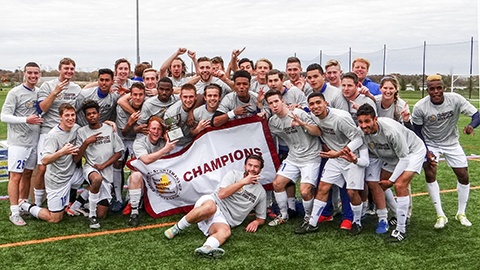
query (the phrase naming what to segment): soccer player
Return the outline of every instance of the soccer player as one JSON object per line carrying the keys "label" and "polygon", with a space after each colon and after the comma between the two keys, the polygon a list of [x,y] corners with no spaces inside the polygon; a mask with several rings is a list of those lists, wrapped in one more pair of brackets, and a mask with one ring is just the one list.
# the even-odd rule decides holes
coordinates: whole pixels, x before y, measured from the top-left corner
{"label": "soccer player", "polygon": [[144,85],[145,85],[146,96],[149,97],[155,96],[159,93],[157,91],[158,75],[155,69],[151,68],[146,68],[143,72],[142,76]]}
{"label": "soccer player", "polygon": [[47,135],[45,139],[44,149],[42,162],[46,167],[45,182],[47,197],[47,208],[42,208],[36,205],[25,202],[19,204],[23,211],[27,211],[35,217],[51,223],[57,223],[63,219],[64,209],[68,206],[71,187],[74,186],[74,189],[80,187],[83,182],[83,177],[81,168],[77,168],[76,164],[73,162],[73,158],[78,152],[78,146],[76,146],[77,130],[81,127],[75,123],[76,111],[74,107],[68,103],[62,103],[58,109],[60,121],[59,125],[53,128]]}
{"label": "soccer player", "polygon": [[21,226],[27,225],[19,213],[19,203],[28,198],[29,189],[32,172],[35,167],[37,160],[36,150],[40,131],[40,124],[44,121],[37,113],[36,106],[38,88],[35,86],[40,77],[40,67],[35,62],[28,62],[24,68],[24,82],[9,91],[1,111],[1,121],[7,123],[8,161],[9,182],[8,183],[8,192],[10,204],[10,220],[14,225]]}
{"label": "soccer player", "polygon": [[[177,141],[170,142],[167,137],[164,136],[163,120],[157,116],[152,116],[148,122],[148,135],[137,138],[133,144],[133,148],[136,158],[140,160],[145,164],[149,164],[170,153],[174,148],[177,142]],[[130,226],[138,226],[140,221],[138,209],[140,203],[142,192],[144,186],[143,177],[141,173],[137,171],[133,171],[130,176],[129,181],[129,193],[131,208],[131,214],[128,222]]]}
{"label": "soccer player", "polygon": [[[377,168],[370,170],[371,173],[377,173],[376,179],[381,179],[380,184],[384,189],[389,188],[394,185],[397,196],[397,203],[396,216],[397,220],[396,229],[391,232],[390,239],[394,241],[401,241],[405,239],[406,231],[406,222],[410,200],[408,189],[409,184],[415,175],[421,172],[422,164],[426,153],[426,149],[421,139],[412,131],[391,118],[383,117],[378,118],[373,107],[368,104],[361,105],[357,112],[358,124],[364,133],[364,142],[368,147],[371,154],[380,159],[383,163],[375,163]],[[383,209],[384,211],[381,222],[386,225],[387,214],[384,201],[381,206],[377,197],[375,201],[377,205],[377,213],[381,216],[378,210]],[[374,196],[383,196],[382,192],[373,192]],[[375,185],[370,185],[372,190]]]}
{"label": "soccer player", "polygon": [[[362,228],[361,223],[362,201],[359,192],[364,189],[364,167],[368,165],[368,152],[362,141],[362,133],[356,126],[349,113],[344,111],[333,108],[327,108],[328,103],[322,93],[312,93],[308,98],[309,109],[314,116],[312,118],[321,131],[321,139],[330,150],[320,152],[321,157],[329,158],[325,166],[315,198],[311,217],[308,224],[296,233],[307,233],[319,230],[317,224],[320,216],[327,203],[328,196],[330,188],[334,184],[341,187],[346,183],[347,190],[351,203],[351,208],[353,212],[353,223],[349,233],[354,234],[359,234]],[[354,151],[359,150],[355,158],[351,158],[351,152],[356,152]],[[340,157],[345,156],[345,160]]]}
{"label": "soccer player", "polygon": [[226,76],[224,71],[220,71],[212,72],[212,64],[211,60],[207,57],[200,57],[197,61],[198,64],[199,74],[191,78],[187,83],[193,84],[196,88],[199,93],[203,91],[204,87],[212,83],[215,83],[221,86],[223,95],[231,92],[230,83],[231,83],[230,78]]}
{"label": "soccer player", "polygon": [[334,59],[330,59],[325,65],[325,77],[326,79],[330,85],[338,88],[341,89],[341,79],[342,71],[341,67],[340,62]]}
{"label": "soccer player", "polygon": [[355,72],[348,72],[341,75],[342,91],[343,95],[347,100],[349,102],[349,106],[348,111],[351,115],[355,123],[357,123],[356,117],[356,112],[358,107],[366,103],[370,104],[372,107],[376,108],[375,102],[370,98],[360,93],[361,83]]}
{"label": "soccer player", "polygon": [[292,85],[294,85],[304,92],[308,93],[312,91],[311,86],[307,83],[306,79],[302,76],[302,72],[301,61],[296,57],[290,57],[287,59],[286,68],[286,72],[289,78],[290,79],[286,81],[287,86],[291,84]]}
{"label": "soccer player", "polygon": [[215,84],[211,84],[206,86],[203,94],[205,104],[195,109],[193,113],[196,126],[191,132],[194,136],[201,132],[204,129],[211,126],[210,120],[211,120],[220,103],[221,91],[222,91],[221,87]]}
{"label": "soccer player", "polygon": [[370,63],[367,59],[359,57],[355,59],[354,60],[352,64],[352,70],[358,77],[358,79],[363,86],[367,87],[369,91],[373,96],[381,94],[380,90],[379,89],[379,84],[376,83],[371,80],[367,77],[370,65]]}
{"label": "soccer player", "polygon": [[185,77],[187,69],[185,62],[179,56],[187,53],[193,62],[197,67],[196,53],[185,48],[178,48],[176,52],[166,59],[160,68],[159,73],[159,77],[164,77],[168,76],[172,81],[174,88],[179,90],[182,85],[186,83],[191,77]]}
{"label": "soccer player", "polygon": [[[330,107],[343,110],[348,111],[349,107],[349,104],[342,94],[341,88],[337,88],[333,86],[326,84],[324,76],[325,76],[323,68],[319,64],[313,63],[315,64],[311,64],[307,67],[306,78],[307,81],[312,88],[307,90],[304,95],[309,96],[312,92],[322,93],[327,101]],[[339,80],[340,84],[342,82]]]}
{"label": "soccer player", "polygon": [[[267,225],[272,226],[276,226],[285,223],[288,219],[287,193],[285,188],[289,182],[296,182],[299,176],[301,177],[300,186],[300,191],[303,201],[305,212],[304,223],[308,222],[313,204],[313,197],[319,172],[320,162],[320,157],[318,154],[321,149],[320,140],[316,137],[320,135],[320,130],[310,118],[308,114],[301,109],[295,108],[291,111],[282,98],[282,94],[279,91],[271,90],[265,94],[265,98],[268,105],[273,114],[268,121],[271,133],[275,136],[282,139],[289,149],[288,155],[281,165],[273,182],[274,193],[280,212],[278,216]],[[300,227],[304,226],[303,222]]]}
{"label": "soccer player", "polygon": [[212,258],[220,257],[226,252],[219,247],[228,239],[231,233],[231,227],[239,226],[254,209],[256,218],[246,226],[246,232],[257,232],[258,227],[264,224],[266,216],[266,194],[264,188],[259,184],[260,174],[264,164],[263,158],[258,155],[248,155],[245,160],[244,171],[233,170],[227,173],[221,181],[218,190],[210,195],[205,195],[199,198],[195,204],[194,208],[176,224],[164,232],[165,236],[169,239],[173,239],[174,237],[193,223],[197,223],[199,228],[207,238],[203,246],[195,249],[194,253],[201,256]]}
{"label": "soccer player", "polygon": [[84,166],[84,177],[89,183],[89,211],[90,228],[95,229],[101,228],[98,219],[106,216],[110,203],[113,178],[113,163],[121,157],[124,150],[124,146],[120,138],[111,126],[105,124],[99,121],[100,117],[100,109],[98,103],[92,100],[88,100],[83,103],[82,109],[89,124],[83,127],[78,130],[77,145],[79,148],[78,154],[74,157],[74,162],[79,162],[84,155],[86,162]]}
{"label": "soccer player", "polygon": [[414,105],[412,119],[416,132],[425,142],[427,149],[426,161],[423,166],[427,183],[427,187],[437,213],[437,220],[433,228],[439,229],[443,228],[448,221],[447,217],[443,211],[440,196],[440,189],[436,178],[437,166],[440,154],[444,155],[447,163],[453,170],[457,178],[458,208],[455,218],[464,226],[472,226],[471,222],[467,218],[465,212],[468,200],[470,187],[468,171],[468,163],[464,152],[459,142],[459,136],[457,125],[460,114],[464,114],[471,117],[472,121],[462,130],[466,134],[474,134],[474,130],[480,123],[480,116],[478,111],[473,105],[460,95],[455,93],[444,93],[445,90],[441,75],[431,75],[427,77],[427,89],[429,96],[423,98]]}
{"label": "soccer player", "polygon": [[255,93],[261,92],[259,91],[263,89],[265,93],[268,90],[266,74],[273,69],[273,64],[268,59],[264,58],[261,58],[255,62],[255,75],[256,76],[251,79],[250,89],[249,90]]}
{"label": "soccer player", "polygon": [[283,73],[276,69],[271,69],[267,74],[267,84],[271,91],[272,90],[278,91],[280,92],[285,103],[292,111],[295,108],[300,108],[300,109],[308,111],[308,107],[305,94],[301,90],[295,86],[293,86],[288,89],[284,85],[285,79]]}
{"label": "soccer player", "polygon": [[37,152],[38,156],[37,158],[38,164],[36,176],[34,180],[34,191],[35,203],[40,207],[45,191],[44,177],[46,168],[41,162],[43,149],[44,139],[48,132],[59,124],[58,109],[61,104],[68,103],[75,106],[75,101],[81,91],[80,86],[72,81],[75,72],[76,62],[70,58],[64,58],[60,60],[58,68],[59,72],[59,77],[50,81],[44,82],[40,87],[38,94],[38,106],[42,112],[41,114],[44,121],[41,126]]}
{"label": "soccer player", "polygon": [[158,92],[157,97],[153,97],[146,100],[143,104],[138,122],[139,125],[146,124],[149,118],[154,115],[158,116],[161,118],[163,118],[165,111],[172,105],[179,100],[178,96],[173,95],[173,84],[171,80],[166,77],[162,77],[159,81],[157,87]]}

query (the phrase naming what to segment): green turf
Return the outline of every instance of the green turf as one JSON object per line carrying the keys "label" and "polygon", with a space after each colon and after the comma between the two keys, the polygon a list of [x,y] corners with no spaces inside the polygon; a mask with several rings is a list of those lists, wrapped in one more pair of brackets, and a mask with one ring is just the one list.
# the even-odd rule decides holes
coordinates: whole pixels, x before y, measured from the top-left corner
{"label": "green turf", "polygon": [[[244,232],[245,224],[233,229],[231,238],[222,247],[227,251],[223,259],[211,261],[193,256],[193,250],[202,245],[205,239],[195,226],[190,227],[172,240],[168,240],[162,235],[166,227],[92,237],[78,238],[47,243],[0,248],[0,269],[326,269],[478,269],[480,262],[476,255],[480,240],[480,218],[477,211],[480,200],[480,190],[471,190],[467,214],[474,225],[469,228],[464,227],[454,220],[457,204],[457,192],[442,193],[443,207],[449,219],[448,225],[442,231],[434,230],[435,211],[428,195],[417,196],[413,198],[413,214],[406,241],[398,244],[386,243],[383,236],[379,236],[374,233],[376,220],[368,218],[363,222],[364,230],[360,235],[353,237],[338,229],[340,220],[336,218],[333,222],[322,224],[319,233],[299,236],[293,234],[293,230],[301,222],[299,218],[293,219],[285,225],[273,228],[266,226],[261,227],[257,233],[248,233]],[[60,224],[48,224],[30,217],[25,217],[28,225],[24,227],[13,226],[8,219],[9,206],[8,201],[0,201],[0,245],[19,242],[63,236],[93,233],[84,217],[66,217]],[[438,171],[438,179],[442,190],[456,188],[454,173],[441,161]],[[102,227],[99,231],[108,231],[127,228],[127,216],[110,214],[107,219],[101,221]],[[462,134],[460,140],[467,154],[480,154],[479,134],[473,137]],[[470,160],[469,165],[472,186],[480,186],[480,161]],[[153,219],[142,212],[142,225],[161,224],[178,220],[182,215]],[[427,192],[423,174],[414,177],[412,184],[412,193]],[[402,92],[401,97],[409,101],[411,108],[419,96],[418,93]],[[0,195],[7,194],[7,183],[0,183]],[[470,120],[466,117],[462,117],[458,127],[463,128]],[[1,103],[6,95],[0,92]],[[0,134],[5,137],[4,128]]]}

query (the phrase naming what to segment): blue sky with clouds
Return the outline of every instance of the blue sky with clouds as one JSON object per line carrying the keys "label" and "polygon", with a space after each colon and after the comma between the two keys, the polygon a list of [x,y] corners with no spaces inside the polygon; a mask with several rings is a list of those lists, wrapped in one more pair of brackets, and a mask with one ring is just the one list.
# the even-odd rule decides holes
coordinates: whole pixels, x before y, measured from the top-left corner
{"label": "blue sky with clouds", "polygon": [[[373,59],[371,73],[382,73],[383,45],[387,45],[387,72],[421,73],[422,42],[427,41],[428,47],[427,72],[447,72],[463,73],[468,72],[471,36],[475,41],[475,72],[478,72],[478,12],[477,1],[467,0],[450,1],[440,0],[417,1],[412,0],[394,1],[373,0],[341,1],[309,0],[301,1],[255,1],[251,0],[235,1],[222,0],[196,1],[177,0],[171,2],[148,0],[140,0],[140,60],[152,62],[156,68],[179,47],[186,47],[196,51],[198,56],[221,56],[228,62],[232,49],[247,47],[242,56],[256,60],[262,57],[271,58],[275,68],[284,70],[286,57],[296,54],[306,64],[319,60],[319,55],[322,50],[322,64],[334,56],[342,61],[344,69],[348,69],[348,51],[350,47],[356,56],[365,56]],[[14,1],[0,0],[3,11],[0,20],[0,69],[14,69],[30,61],[36,61],[45,69],[55,69],[61,57],[68,56],[76,60],[78,69],[88,71],[104,67],[112,67],[115,60],[123,56],[136,63],[136,0],[100,1],[30,0]],[[434,46],[435,44],[461,43],[456,45]]]}

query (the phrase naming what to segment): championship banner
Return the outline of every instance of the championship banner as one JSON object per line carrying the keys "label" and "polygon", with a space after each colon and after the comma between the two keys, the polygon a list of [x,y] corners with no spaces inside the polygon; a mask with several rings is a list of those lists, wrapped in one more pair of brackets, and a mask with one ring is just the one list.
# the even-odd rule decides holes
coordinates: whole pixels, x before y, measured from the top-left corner
{"label": "championship banner", "polygon": [[229,121],[220,127],[210,127],[199,133],[192,143],[181,151],[164,157],[150,164],[146,165],[139,160],[133,160],[130,164],[143,174],[146,188],[146,193],[144,197],[145,207],[148,214],[155,218],[186,212],[192,209],[197,199],[203,195],[213,193],[225,174],[232,169],[243,171],[245,158],[251,154],[260,154],[264,159],[265,165],[261,173],[261,185],[270,186],[275,177],[279,162],[274,143],[269,131],[267,122],[258,116],[245,118]]}

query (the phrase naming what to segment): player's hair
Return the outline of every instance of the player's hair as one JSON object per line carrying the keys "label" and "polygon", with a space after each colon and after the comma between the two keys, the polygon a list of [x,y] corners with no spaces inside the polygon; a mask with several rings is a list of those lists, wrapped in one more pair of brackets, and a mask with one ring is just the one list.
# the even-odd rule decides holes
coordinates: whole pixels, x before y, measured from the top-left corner
{"label": "player's hair", "polygon": [[151,68],[151,65],[147,63],[142,63],[144,62],[137,64],[134,69],[134,75],[137,77],[142,77],[143,75],[144,70]]}
{"label": "player's hair", "polygon": [[163,137],[165,130],[163,120],[161,117],[154,115],[150,117],[149,118],[147,122],[147,128],[149,128],[152,122],[157,121],[160,125],[162,129],[161,136],[162,137]]}
{"label": "player's hair", "polygon": [[253,69],[254,65],[253,61],[247,58],[243,58],[239,60],[238,65],[239,66],[244,63],[246,62],[250,63],[250,64]]}
{"label": "player's hair", "polygon": [[143,70],[141,77],[144,78],[146,77],[144,77],[147,72],[153,72],[151,71],[155,72],[155,76],[158,80],[158,75],[157,71],[153,68],[149,67],[151,68],[145,68],[147,69]]}
{"label": "player's hair", "polygon": [[370,64],[370,63],[367,59],[360,57],[357,58],[356,57],[352,63],[352,70],[356,62],[362,62],[366,64],[367,66],[367,70],[369,70]]}
{"label": "player's hair", "polygon": [[349,72],[342,74],[341,79],[342,81],[345,78],[351,79],[353,80],[355,85],[357,85],[359,81],[358,76],[353,72]]}
{"label": "player's hair", "polygon": [[313,98],[315,97],[319,97],[321,100],[325,101],[325,98],[323,94],[319,92],[314,92],[312,93],[308,96],[307,101],[308,101]]}
{"label": "player's hair", "polygon": [[[176,59],[173,59],[172,63],[173,65],[173,61],[177,60],[181,61],[182,67],[182,76],[184,76],[185,75],[187,71],[187,67],[185,63],[182,58],[178,57],[174,58]],[[172,75],[171,68],[171,64],[167,69],[167,75],[171,77]]]}
{"label": "player's hair", "polygon": [[58,112],[59,110],[59,116],[62,116],[64,112],[64,111],[68,110],[72,110],[76,111],[74,107],[72,107],[74,106],[68,103],[62,103],[59,107]]}
{"label": "player's hair", "polygon": [[217,56],[216,56],[212,58],[211,61],[212,64],[221,64],[221,67],[224,68],[224,62],[222,58],[223,57]]}
{"label": "player's hair", "polygon": [[358,108],[357,113],[356,112],[357,117],[363,115],[368,115],[372,117],[372,119],[376,117],[375,109],[369,104],[367,103],[365,103]]}
{"label": "player's hair", "polygon": [[273,65],[271,61],[265,58],[262,58],[258,59],[255,63],[255,64],[254,68],[255,70],[260,62],[264,62],[268,64],[270,71],[273,67]]}
{"label": "player's hair", "polygon": [[219,96],[223,95],[222,94],[222,89],[218,84],[214,83],[211,83],[206,86],[205,85],[204,91],[204,95],[206,95],[207,88],[208,89],[217,89],[219,92]]}
{"label": "player's hair", "polygon": [[265,93],[264,100],[267,101],[269,97],[276,95],[278,95],[281,101],[283,99],[282,94],[280,91],[276,90],[270,90]]}
{"label": "player's hair", "polygon": [[309,71],[318,70],[321,75],[324,75],[324,71],[321,65],[320,65],[316,63],[313,63],[309,65],[306,70],[307,72]]}
{"label": "player's hair", "polygon": [[301,63],[300,59],[294,56],[290,57],[288,57],[287,60],[286,64],[287,62],[287,64],[290,63],[298,63],[301,67]]}
{"label": "player's hair", "polygon": [[254,159],[259,161],[260,163],[260,168],[263,169],[264,165],[264,160],[262,156],[260,155],[254,154],[250,154],[252,155],[248,155],[245,160],[244,164],[246,165],[246,164],[249,159]]}
{"label": "player's hair", "polygon": [[193,84],[187,83],[183,85],[182,86],[180,91],[181,93],[185,90],[192,90],[196,92],[196,88]]}
{"label": "player's hair", "polygon": [[173,83],[171,79],[167,77],[163,77],[159,79],[157,84],[157,88],[158,88],[161,82],[168,83],[172,86],[170,87],[173,88]]}
{"label": "player's hair", "polygon": [[234,73],[233,78],[233,80],[234,82],[237,78],[242,77],[247,78],[250,83],[251,77],[250,73],[246,72],[248,71],[242,70],[238,70]]}
{"label": "player's hair", "polygon": [[37,63],[33,62],[30,62],[26,63],[24,67],[24,71],[26,71],[26,68],[29,67],[33,67],[40,68],[40,67]]}
{"label": "player's hair", "polygon": [[328,60],[325,65],[325,70],[330,67],[333,66],[338,66],[340,70],[341,68],[341,66],[339,61],[335,59],[330,59],[332,60]]}
{"label": "player's hair", "polygon": [[110,75],[110,76],[113,80],[114,76],[114,72],[111,69],[107,68],[101,68],[103,69],[99,69],[98,72],[98,77],[100,77],[100,75],[106,74]]}
{"label": "player's hair", "polygon": [[212,63],[211,59],[205,56],[204,56],[202,57],[201,57],[197,59],[197,63],[203,62],[207,62],[207,61],[211,63]]}
{"label": "player's hair", "polygon": [[86,115],[86,110],[91,108],[95,108],[97,112],[97,114],[100,110],[99,104],[95,100],[87,99],[82,103],[82,107],[81,108],[84,114],[85,113]]}
{"label": "player's hair", "polygon": [[74,60],[70,58],[66,57],[60,60],[58,68],[61,69],[62,64],[63,65],[67,65],[72,64],[75,68],[76,66],[76,64]]}
{"label": "player's hair", "polygon": [[394,110],[394,119],[396,120],[399,118],[400,114],[397,107],[398,97],[399,83],[395,76],[391,75],[390,75],[383,77],[380,82],[380,87],[381,89],[386,82],[391,82],[396,90],[397,90],[394,95],[394,104],[393,102]]}
{"label": "player's hair", "polygon": [[131,66],[129,61],[125,58],[121,58],[117,60],[116,60],[114,65],[115,71],[117,70],[118,66],[122,63],[127,63],[128,65],[129,70],[131,70]]}
{"label": "player's hair", "polygon": [[145,92],[145,85],[141,82],[134,82],[130,88],[130,91],[132,91],[134,87],[135,88],[143,90],[144,94]]}
{"label": "player's hair", "polygon": [[282,72],[277,69],[273,69],[269,71],[266,76],[268,80],[268,76],[273,75],[278,75],[278,77],[282,80],[283,80],[285,76],[283,72]]}

